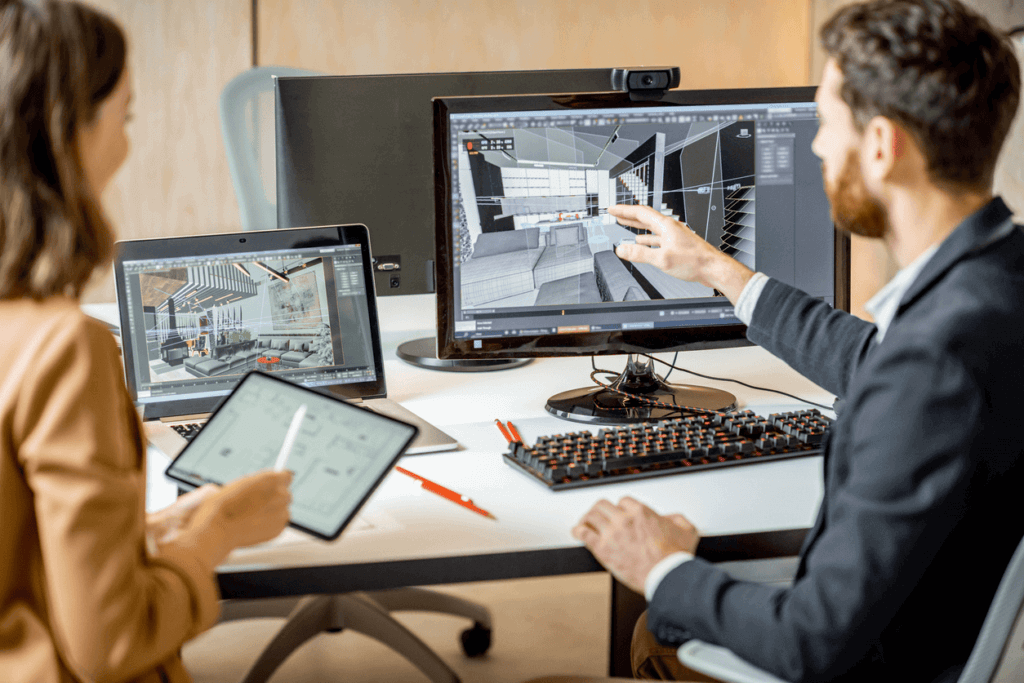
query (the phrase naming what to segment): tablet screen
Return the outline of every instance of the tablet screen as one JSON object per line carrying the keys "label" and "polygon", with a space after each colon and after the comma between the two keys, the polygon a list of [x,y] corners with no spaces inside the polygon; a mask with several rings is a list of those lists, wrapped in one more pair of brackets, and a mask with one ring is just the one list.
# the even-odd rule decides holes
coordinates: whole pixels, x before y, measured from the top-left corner
{"label": "tablet screen", "polygon": [[166,475],[193,488],[208,483],[225,484],[239,477],[274,466],[293,418],[302,404],[307,407],[285,467],[294,472],[290,513],[291,525],[325,539],[336,538],[417,434],[414,426],[380,415],[261,372],[253,372],[248,375],[225,400],[198,434],[171,464]]}

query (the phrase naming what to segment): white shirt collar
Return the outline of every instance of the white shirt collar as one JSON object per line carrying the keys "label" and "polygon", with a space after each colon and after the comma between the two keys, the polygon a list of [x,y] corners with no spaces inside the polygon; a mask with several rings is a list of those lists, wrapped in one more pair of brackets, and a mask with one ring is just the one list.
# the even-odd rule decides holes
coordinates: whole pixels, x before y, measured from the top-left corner
{"label": "white shirt collar", "polygon": [[900,303],[904,295],[933,256],[939,245],[935,244],[928,248],[911,263],[902,269],[865,304],[865,309],[873,318],[877,329],[876,342],[881,342],[897,312]]}

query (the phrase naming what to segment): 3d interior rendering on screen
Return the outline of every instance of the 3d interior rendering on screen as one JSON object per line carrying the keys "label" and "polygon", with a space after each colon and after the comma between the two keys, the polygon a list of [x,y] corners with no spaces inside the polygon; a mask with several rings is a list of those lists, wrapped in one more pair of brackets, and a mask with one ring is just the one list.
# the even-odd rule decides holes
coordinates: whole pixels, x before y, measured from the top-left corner
{"label": "3d interior rendering on screen", "polygon": [[229,264],[177,268],[142,274],[139,279],[146,324],[146,337],[151,381],[158,382],[243,374],[254,369],[272,371],[293,368],[302,369],[336,365],[342,362],[332,343],[322,258],[244,261]]}
{"label": "3d interior rendering on screen", "polygon": [[612,204],[644,204],[685,222],[708,242],[753,268],[755,236],[755,122],[733,121],[662,125],[628,123],[567,128],[520,128],[459,133],[457,241],[460,262],[460,292],[462,309],[562,305],[714,296],[714,292],[698,284],[681,281],[647,264],[633,265],[616,257],[614,246],[637,236],[606,213]]}

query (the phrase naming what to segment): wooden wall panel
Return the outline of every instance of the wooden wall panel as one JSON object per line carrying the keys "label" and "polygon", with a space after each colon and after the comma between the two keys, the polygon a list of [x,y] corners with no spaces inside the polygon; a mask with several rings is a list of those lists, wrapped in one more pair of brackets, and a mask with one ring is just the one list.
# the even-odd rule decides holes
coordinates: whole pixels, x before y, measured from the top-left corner
{"label": "wooden wall panel", "polygon": [[[104,196],[104,206],[121,239],[239,230],[240,223],[220,131],[217,100],[223,87],[231,78],[251,65],[251,2],[247,0],[92,0],[93,4],[117,18],[129,36],[129,59],[134,95],[133,122],[128,125],[133,151]],[[84,295],[87,301],[114,301],[112,276],[103,273]]]}
{"label": "wooden wall panel", "polygon": [[645,0],[617,1],[534,0],[258,0],[258,63],[300,67],[338,74],[357,74],[609,67],[639,65],[680,65],[684,87],[734,87],[800,85],[807,84],[809,64],[806,40],[810,21],[808,0]]}

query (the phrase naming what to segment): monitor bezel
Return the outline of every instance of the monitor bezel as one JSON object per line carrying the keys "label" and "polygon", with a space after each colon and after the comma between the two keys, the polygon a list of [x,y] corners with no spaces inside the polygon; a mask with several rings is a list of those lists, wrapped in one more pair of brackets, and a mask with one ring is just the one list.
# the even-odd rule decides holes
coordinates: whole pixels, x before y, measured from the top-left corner
{"label": "monitor bezel", "polygon": [[[124,262],[166,258],[199,257],[219,257],[255,251],[272,251],[288,249],[306,249],[317,246],[360,245],[363,276],[368,288],[367,303],[375,376],[375,380],[311,387],[313,390],[347,399],[386,397],[386,389],[382,351],[367,228],[360,224],[351,224],[262,231],[225,233],[118,241],[113,265],[126,383],[132,402],[140,406],[134,374],[130,369],[134,367],[134,346],[133,331],[127,317],[128,304],[124,278]],[[230,389],[220,396],[204,397],[188,397],[145,404],[144,419],[171,417],[212,412],[230,393]]]}
{"label": "monitor bezel", "polygon": [[[671,329],[663,332],[655,330],[576,333],[512,337],[477,338],[470,340],[455,340],[454,315],[450,308],[453,298],[451,273],[454,248],[451,221],[452,204],[450,188],[452,173],[449,145],[450,136],[449,115],[495,111],[552,111],[578,109],[628,107],[699,106],[731,104],[766,104],[814,101],[815,87],[776,88],[668,91],[660,100],[636,102],[626,93],[595,93],[533,96],[441,97],[433,99],[434,124],[435,223],[437,334],[437,354],[439,359],[478,359],[643,353],[729,348],[753,345],[746,338],[746,325],[737,324]],[[850,311],[850,236],[834,227],[834,306],[845,311]]]}

